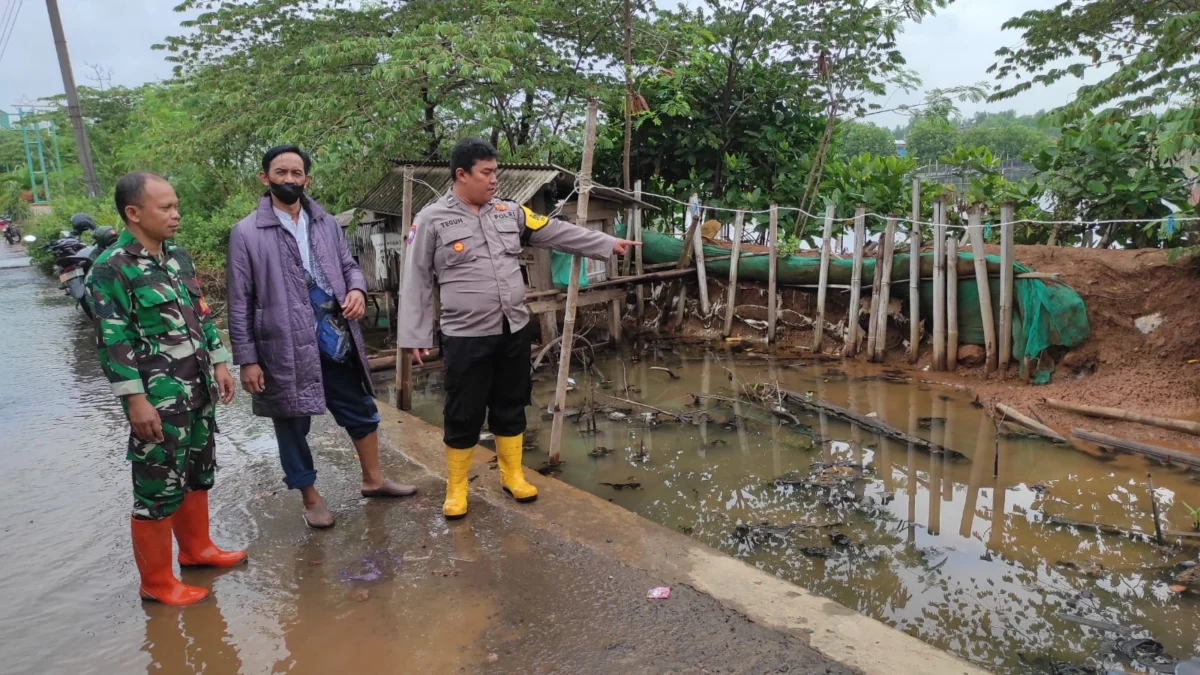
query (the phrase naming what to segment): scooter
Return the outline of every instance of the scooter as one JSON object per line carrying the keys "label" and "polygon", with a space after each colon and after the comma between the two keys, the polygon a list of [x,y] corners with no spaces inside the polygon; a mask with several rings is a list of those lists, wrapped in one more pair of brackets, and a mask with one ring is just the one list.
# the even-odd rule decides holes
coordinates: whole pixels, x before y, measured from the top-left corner
{"label": "scooter", "polygon": [[22,230],[9,216],[0,216],[0,231],[2,231],[6,242],[10,245],[15,245],[21,241],[22,237]]}
{"label": "scooter", "polygon": [[[72,232],[63,231],[61,238],[47,243],[43,248],[50,250],[55,257],[55,271],[66,294],[74,299],[89,319],[94,318],[90,305],[86,298],[85,278],[92,265],[102,252],[117,241],[117,233],[110,227],[97,227],[88,214],[76,214],[72,219]],[[86,246],[78,237],[85,231],[91,231],[94,244]]]}

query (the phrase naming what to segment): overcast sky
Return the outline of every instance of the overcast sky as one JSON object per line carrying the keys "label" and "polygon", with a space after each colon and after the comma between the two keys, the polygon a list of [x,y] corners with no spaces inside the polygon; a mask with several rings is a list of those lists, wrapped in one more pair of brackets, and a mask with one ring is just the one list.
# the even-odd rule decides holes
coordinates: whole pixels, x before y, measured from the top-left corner
{"label": "overcast sky", "polygon": [[[178,0],[58,0],[77,84],[95,86],[90,63],[112,71],[112,84],[134,85],[170,76],[171,69],[162,52],[152,51],[150,46],[179,31],[181,16],[172,11]],[[1005,20],[1029,9],[1051,7],[1059,0],[957,0],[949,9],[921,24],[910,25],[898,43],[910,66],[920,74],[926,88],[944,88],[989,80],[986,70],[994,61],[995,49],[1016,43],[1018,35],[999,28]],[[63,92],[44,0],[0,0],[0,22],[20,5],[9,41],[0,59],[0,108],[11,112],[16,104]],[[981,108],[1000,109],[1013,108],[1024,114],[1065,103],[1077,84],[1068,80],[1053,88],[1037,88],[1001,105],[962,104],[967,115]],[[893,95],[887,107],[921,102],[922,92]],[[869,121],[892,127],[905,121],[899,114],[875,115]]]}

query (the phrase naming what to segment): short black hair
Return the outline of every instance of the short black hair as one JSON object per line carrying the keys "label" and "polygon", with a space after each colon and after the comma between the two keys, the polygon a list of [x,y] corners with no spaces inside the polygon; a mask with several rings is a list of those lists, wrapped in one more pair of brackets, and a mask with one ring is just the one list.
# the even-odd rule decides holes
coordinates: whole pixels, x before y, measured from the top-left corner
{"label": "short black hair", "polygon": [[147,171],[134,171],[126,174],[116,183],[114,194],[115,205],[119,215],[123,221],[127,221],[125,210],[128,205],[141,206],[147,180],[156,180],[167,182],[165,178],[155,173]]}
{"label": "short black hair", "polygon": [[306,175],[310,173],[312,161],[310,156],[295,145],[287,144],[273,147],[265,152],[262,159],[262,169],[263,173],[269,173],[269,168],[272,161],[279,156],[285,154],[294,153],[301,157]]}
{"label": "short black hair", "polygon": [[475,164],[480,161],[496,159],[498,154],[495,148],[485,140],[475,137],[466,137],[456,142],[451,150],[449,166],[452,182],[457,179],[457,169],[462,168],[466,173],[471,173]]}

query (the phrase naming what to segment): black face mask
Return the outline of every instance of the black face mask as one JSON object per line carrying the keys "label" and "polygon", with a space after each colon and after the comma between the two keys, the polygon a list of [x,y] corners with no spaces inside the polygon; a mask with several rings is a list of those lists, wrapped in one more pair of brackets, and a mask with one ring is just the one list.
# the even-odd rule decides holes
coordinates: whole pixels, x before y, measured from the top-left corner
{"label": "black face mask", "polygon": [[293,183],[280,183],[270,182],[270,190],[273,195],[283,203],[287,205],[291,205],[299,201],[304,192],[304,187]]}

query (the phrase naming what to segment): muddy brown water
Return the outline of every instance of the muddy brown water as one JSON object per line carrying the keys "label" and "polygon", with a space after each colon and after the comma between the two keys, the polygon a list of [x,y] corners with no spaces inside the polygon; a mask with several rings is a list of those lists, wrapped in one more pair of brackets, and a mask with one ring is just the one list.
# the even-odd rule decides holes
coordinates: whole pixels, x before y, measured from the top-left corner
{"label": "muddy brown water", "polygon": [[[1151,636],[1178,658],[1200,653],[1200,595],[1171,592],[1178,564],[1197,559],[1197,549],[1161,549],[1138,537],[1111,536],[1061,521],[1098,523],[1147,536],[1153,533],[1146,473],[1152,470],[1166,530],[1192,529],[1185,502],[1200,504],[1200,482],[1191,474],[1133,457],[1099,458],[1036,438],[998,433],[993,421],[962,392],[847,363],[819,363],[732,357],[728,351],[659,347],[633,360],[630,354],[599,357],[599,375],[572,371],[577,384],[567,399],[572,412],[603,406],[592,424],[588,413],[567,422],[559,478],[969,660],[1002,673],[1050,672],[1054,661],[1148,672],[1113,650],[1120,636],[1061,618],[1068,614],[1129,628],[1134,636]],[[838,420],[797,410],[798,420],[782,420],[763,407],[710,398],[697,404],[695,392],[731,399],[755,382],[771,382],[880,419],[964,455],[932,454]],[[553,367],[543,366],[535,385],[527,466],[543,466],[551,425],[543,411],[553,397]],[[419,379],[413,412],[436,424],[441,416],[440,376],[435,371]],[[646,425],[640,408],[607,397],[623,397],[668,411],[688,412],[693,421],[681,424],[660,414],[658,426]],[[862,478],[839,487],[785,484],[812,475],[818,463],[837,468],[815,474],[824,480],[861,470]],[[785,527],[745,529],[762,523]]]}
{"label": "muddy brown water", "polygon": [[248,546],[250,564],[225,571],[188,570],[184,580],[213,590],[211,600],[189,608],[169,608],[139,600],[128,530],[130,479],[124,448],[127,426],[96,363],[91,329],[71,302],[15,250],[0,244],[0,605],[0,673],[7,675],[217,674],[442,673],[588,673],[741,672],[850,673],[819,656],[803,640],[759,627],[696,590],[676,588],[669,605],[645,600],[646,589],[663,582],[561,538],[520,525],[507,511],[477,500],[468,519],[448,524],[440,514],[443,484],[389,451],[383,458],[389,476],[419,485],[419,496],[401,501],[364,500],[358,495],[358,466],[348,439],[324,417],[315,419],[311,442],[320,474],[318,484],[339,521],[333,530],[312,532],[301,521],[297,495],[283,489],[271,427],[251,415],[244,395],[219,409],[218,474],[212,497],[214,538],[221,544]]}

